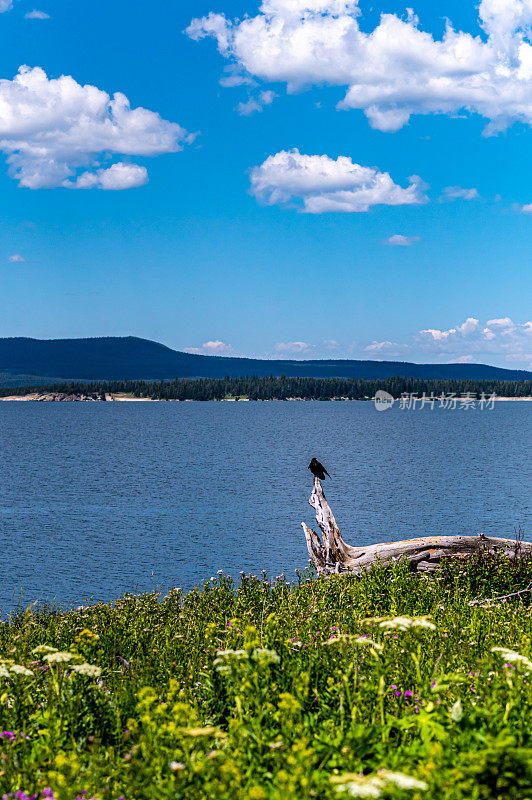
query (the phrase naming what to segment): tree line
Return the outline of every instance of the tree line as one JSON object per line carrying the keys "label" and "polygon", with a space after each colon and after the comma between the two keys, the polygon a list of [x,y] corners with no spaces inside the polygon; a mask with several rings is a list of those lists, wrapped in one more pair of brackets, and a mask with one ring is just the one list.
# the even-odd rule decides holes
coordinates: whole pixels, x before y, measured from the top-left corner
{"label": "tree line", "polygon": [[373,399],[377,390],[384,390],[397,399],[406,394],[411,394],[431,396],[454,395],[458,397],[466,394],[480,400],[481,396],[527,397],[532,396],[532,381],[464,380],[422,379],[397,376],[383,379],[311,378],[278,376],[261,377],[251,376],[242,378],[200,379],[180,379],[160,381],[114,381],[68,382],[46,386],[6,388],[0,389],[0,396],[23,395],[34,392],[41,394],[53,392],[71,395],[82,395],[96,399],[105,399],[106,394],[128,394],[136,397],[163,400],[188,400],[205,401],[231,399],[272,400],[302,399],[307,400],[328,400],[339,399],[360,400]]}

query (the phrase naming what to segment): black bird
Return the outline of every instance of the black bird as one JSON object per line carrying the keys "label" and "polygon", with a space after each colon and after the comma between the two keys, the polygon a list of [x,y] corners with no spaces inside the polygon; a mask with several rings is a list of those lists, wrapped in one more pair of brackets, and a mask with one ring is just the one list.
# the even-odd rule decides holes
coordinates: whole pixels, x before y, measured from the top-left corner
{"label": "black bird", "polygon": [[311,461],[308,468],[312,473],[313,475],[321,480],[324,480],[326,474],[329,478],[331,477],[323,465],[314,457]]}

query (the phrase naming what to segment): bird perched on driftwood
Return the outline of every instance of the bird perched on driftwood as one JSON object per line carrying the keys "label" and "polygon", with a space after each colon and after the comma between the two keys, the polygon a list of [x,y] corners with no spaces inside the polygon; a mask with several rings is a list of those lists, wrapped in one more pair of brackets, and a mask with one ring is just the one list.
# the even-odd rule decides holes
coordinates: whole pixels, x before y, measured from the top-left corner
{"label": "bird perched on driftwood", "polygon": [[314,457],[309,464],[308,468],[312,473],[313,475],[321,480],[324,480],[326,474],[329,478],[331,477],[323,465]]}

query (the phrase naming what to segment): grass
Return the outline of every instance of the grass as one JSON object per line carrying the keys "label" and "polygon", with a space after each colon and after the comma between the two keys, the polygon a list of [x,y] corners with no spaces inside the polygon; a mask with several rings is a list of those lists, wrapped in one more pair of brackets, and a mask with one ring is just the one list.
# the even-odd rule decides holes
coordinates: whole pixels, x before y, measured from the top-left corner
{"label": "grass", "polygon": [[315,578],[308,570],[294,581],[242,575],[238,588],[222,573],[197,590],[125,596],[111,605],[100,603],[73,611],[53,607],[20,609],[0,625],[0,736],[0,787],[4,797],[77,798],[264,800],[364,797],[510,800],[532,798],[532,631],[529,592],[502,602],[469,604],[473,601],[527,588],[532,582],[531,561],[485,558],[445,565],[436,577],[417,576],[401,564],[387,571],[377,566],[362,577]]}

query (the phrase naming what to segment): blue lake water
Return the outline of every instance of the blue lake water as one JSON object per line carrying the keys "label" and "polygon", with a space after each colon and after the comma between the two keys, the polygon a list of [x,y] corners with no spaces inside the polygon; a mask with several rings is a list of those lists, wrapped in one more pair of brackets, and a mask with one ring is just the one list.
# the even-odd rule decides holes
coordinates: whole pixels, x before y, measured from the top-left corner
{"label": "blue lake water", "polygon": [[316,454],[333,476],[324,488],[346,541],[358,544],[434,534],[486,534],[511,538],[519,525],[532,538],[531,488],[532,403],[502,402],[492,410],[401,410],[397,406],[380,414],[370,402],[204,403],[0,403],[0,543],[2,558],[0,608],[7,612],[23,590],[23,603],[35,600],[79,604],[91,597],[109,602],[125,592],[175,585],[187,588],[210,578],[220,569],[237,577],[240,570],[291,574],[309,562],[300,521],[316,522],[307,501],[311,491],[310,458]]}

